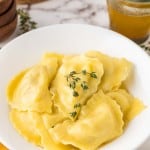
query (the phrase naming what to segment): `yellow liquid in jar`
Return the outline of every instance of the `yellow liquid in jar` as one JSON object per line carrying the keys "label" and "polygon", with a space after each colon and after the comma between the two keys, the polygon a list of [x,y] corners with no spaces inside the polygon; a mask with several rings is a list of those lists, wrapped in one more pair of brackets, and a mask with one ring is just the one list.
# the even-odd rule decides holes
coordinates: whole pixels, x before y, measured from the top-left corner
{"label": "yellow liquid in jar", "polygon": [[[130,7],[130,12],[129,13],[127,9],[125,10],[121,9],[121,7],[113,6],[110,2],[109,4],[109,0],[108,1],[108,8],[110,20],[110,25],[111,29],[120,33],[135,41],[139,43],[144,41],[148,36],[150,31],[150,12],[146,14],[141,14],[141,13],[137,11],[137,12],[134,11],[134,7],[133,10],[132,10],[131,6]],[[137,9],[140,9],[140,6],[139,4],[138,6],[139,8]],[[143,6],[141,8],[142,9],[144,10]],[[149,4],[149,8],[150,10],[150,6]],[[133,11],[132,13],[131,10]]]}
{"label": "yellow liquid in jar", "polygon": [[0,150],[8,150],[4,145],[0,143]]}

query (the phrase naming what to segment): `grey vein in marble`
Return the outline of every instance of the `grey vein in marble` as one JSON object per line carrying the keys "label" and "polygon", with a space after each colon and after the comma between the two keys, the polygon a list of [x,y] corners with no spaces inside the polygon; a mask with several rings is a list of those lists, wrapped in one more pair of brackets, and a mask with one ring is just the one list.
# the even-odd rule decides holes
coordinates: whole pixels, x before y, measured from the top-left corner
{"label": "grey vein in marble", "polygon": [[[96,25],[109,28],[108,27],[108,17],[106,5],[106,1],[104,0],[60,0],[52,0],[33,5],[19,6],[22,8],[26,9],[31,15],[35,21],[39,23],[39,26],[44,26],[49,24],[68,23],[82,23]],[[41,13],[39,17],[36,16],[38,15],[35,15],[39,13]],[[30,6],[30,10],[29,8]]]}

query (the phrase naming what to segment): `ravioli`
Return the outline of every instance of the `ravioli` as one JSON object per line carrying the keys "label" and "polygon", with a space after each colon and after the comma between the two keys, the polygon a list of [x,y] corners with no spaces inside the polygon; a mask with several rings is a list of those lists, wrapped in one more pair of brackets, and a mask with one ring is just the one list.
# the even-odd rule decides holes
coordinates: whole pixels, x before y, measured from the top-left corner
{"label": "ravioli", "polygon": [[51,150],[49,149],[58,150],[76,150],[74,147],[70,146],[66,146],[60,143],[56,143],[56,142],[52,140],[51,136],[48,132],[45,127],[42,119],[41,114],[34,112],[22,112],[15,110],[11,110],[10,114],[10,118],[16,130],[28,141],[40,146],[41,146],[45,149],[43,150]]}
{"label": "ravioli", "polygon": [[128,76],[129,76],[132,69],[132,64],[124,58],[120,59],[106,55],[96,51],[90,51],[86,53],[86,56],[94,58],[98,58],[102,63],[104,68],[104,74],[100,86],[99,84],[99,88],[103,90],[105,92],[111,91],[112,90],[117,89],[121,86],[122,82],[126,80]]}
{"label": "ravioli", "polygon": [[44,125],[43,119],[42,119],[41,115],[37,114],[39,113],[34,112],[33,115],[34,119],[35,117],[35,121],[36,129],[37,129],[39,134],[40,134],[41,138],[41,143],[44,150],[75,150],[77,149],[72,146],[68,145],[64,145],[58,142],[55,142],[52,138],[48,131]]}
{"label": "ravioli", "polygon": [[[9,104],[14,108],[23,111],[27,111],[27,110],[31,111],[44,112],[51,113],[52,109],[51,110],[52,104],[51,98],[52,96],[48,90],[49,82],[49,76],[46,67],[40,65],[36,65],[26,72],[17,86],[14,90],[13,92],[13,96],[10,100],[9,98]],[[20,79],[19,77],[18,81]],[[8,90],[10,89],[9,87]],[[9,91],[8,92],[9,94]]]}
{"label": "ravioli", "polygon": [[57,124],[62,122],[67,119],[69,118],[67,118],[56,108],[55,107],[52,114],[45,113],[41,115],[41,116],[43,120],[44,126],[45,124],[46,129],[52,128]]}
{"label": "ravioli", "polygon": [[16,130],[28,141],[40,146],[41,146],[41,137],[38,132],[38,129],[36,128],[36,124],[35,120],[38,118],[35,117],[34,119],[33,114],[32,112],[28,112],[18,111],[14,109],[13,108],[10,112],[10,118],[13,125]]}
{"label": "ravioli", "polygon": [[131,104],[133,101],[133,97],[127,93],[127,91],[123,89],[117,89],[119,90],[112,91],[107,94],[109,96],[113,99],[119,104],[124,115],[126,115],[129,110],[131,106]]}
{"label": "ravioli", "polygon": [[127,60],[123,58],[119,58],[111,57],[96,51],[90,51],[81,55],[65,55],[54,53],[45,53],[39,62],[33,66],[22,71],[11,80],[7,88],[7,95],[10,108],[10,119],[15,129],[28,141],[40,147],[44,150],[95,150],[102,146],[122,135],[129,122],[137,116],[145,107],[143,103],[137,98],[131,95],[127,90],[124,83],[132,72],[132,64]]}
{"label": "ravioli", "polygon": [[128,123],[133,119],[145,109],[145,105],[137,98],[134,98],[129,111],[128,111],[127,115],[125,119],[127,120],[124,120]]}
{"label": "ravioli", "polygon": [[[56,59],[57,61],[57,63],[58,67],[62,65],[62,63],[64,56],[63,54],[53,53],[48,52],[43,55],[41,60],[40,63],[46,65],[47,66],[48,65],[49,67],[53,67],[52,66],[48,64],[50,63],[46,63],[49,62],[51,63],[49,64],[53,63],[53,59]],[[53,69],[55,69],[54,66]]]}
{"label": "ravioli", "polygon": [[[61,67],[60,67],[54,80],[51,87],[50,91],[53,93],[55,101],[54,103],[60,110],[64,114],[72,119],[72,118],[70,115],[71,112],[74,112],[74,107],[75,105],[80,103],[81,105],[85,103],[88,97],[89,97],[97,91],[98,86],[100,83],[103,73],[103,67],[101,63],[98,59],[94,58],[89,58],[83,55],[79,55],[81,56],[75,56],[67,57],[63,59],[63,63]],[[77,81],[77,84],[75,90],[78,91],[79,95],[77,96],[73,95],[73,90],[71,86],[70,88],[70,83],[74,82],[74,80],[72,81],[71,82],[68,78],[67,80],[67,75],[74,71],[78,75],[71,78],[80,78],[80,81]],[[96,72],[97,79],[96,77],[96,79],[89,77],[91,76],[87,74],[87,75],[80,74],[80,73],[85,70],[90,73],[92,72]],[[81,86],[81,81],[86,82],[87,86],[88,84],[88,89],[84,90],[83,89]],[[79,109],[75,111],[78,113],[80,111]]]}
{"label": "ravioli", "polygon": [[45,65],[49,74],[50,80],[49,78],[50,82],[51,82],[53,78],[54,78],[56,74],[58,69],[62,63],[62,60],[64,56],[60,54],[52,53],[45,53],[42,57],[41,62],[40,60],[40,65],[41,63],[44,67]]}
{"label": "ravioli", "polygon": [[125,90],[121,89],[119,89],[108,93],[107,95],[109,96],[119,104],[122,111],[123,112],[124,120],[126,124],[130,121],[142,111],[145,107],[143,103],[139,100],[131,95]]}
{"label": "ravioli", "polygon": [[14,94],[14,92],[22,79],[27,71],[29,70],[27,69],[25,70],[24,70],[19,73],[9,82],[6,93],[8,100],[9,103],[13,98]]}
{"label": "ravioli", "polygon": [[76,147],[82,150],[94,150],[104,143],[109,141],[121,135],[123,131],[123,124],[124,126],[123,119],[123,115],[119,105],[116,102],[106,95],[101,91],[100,91],[94,95],[88,102],[87,105],[83,106],[83,107],[79,116],[79,119],[75,122],[68,120],[61,124],[59,124],[55,127],[54,128],[50,128],[49,130],[55,140],[64,144],[71,144]]}

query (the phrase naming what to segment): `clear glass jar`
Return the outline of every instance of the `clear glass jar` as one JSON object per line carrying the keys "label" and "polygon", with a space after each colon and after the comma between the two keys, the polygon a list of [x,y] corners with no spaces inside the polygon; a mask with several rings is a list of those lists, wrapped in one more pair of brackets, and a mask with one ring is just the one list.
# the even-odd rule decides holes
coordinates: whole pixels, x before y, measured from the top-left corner
{"label": "clear glass jar", "polygon": [[146,40],[150,32],[150,0],[107,0],[108,9],[110,21],[110,27],[111,29],[124,35],[138,43],[140,43]]}

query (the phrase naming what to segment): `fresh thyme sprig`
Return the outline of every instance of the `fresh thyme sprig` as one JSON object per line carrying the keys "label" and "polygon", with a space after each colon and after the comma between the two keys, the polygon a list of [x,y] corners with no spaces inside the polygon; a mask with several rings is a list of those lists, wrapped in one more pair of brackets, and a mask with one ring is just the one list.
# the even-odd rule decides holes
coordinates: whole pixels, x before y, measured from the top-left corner
{"label": "fresh thyme sprig", "polygon": [[80,77],[77,75],[85,75],[83,76],[88,75],[92,78],[96,78],[95,79],[97,78],[96,72],[92,72],[90,73],[85,70],[80,71],[82,72],[71,71],[66,77],[67,83],[68,81],[68,85],[73,91],[73,95],[74,97],[78,97],[79,95],[78,91],[76,91],[76,85],[79,84],[80,84],[81,88],[84,90],[85,90],[89,89],[88,84],[86,81],[82,81]]}
{"label": "fresh thyme sprig", "polygon": [[140,45],[142,49],[143,48],[150,56],[150,44],[149,46],[147,45],[142,44]]}
{"label": "fresh thyme sprig", "polygon": [[[96,72],[92,72],[90,73],[85,70],[80,71],[82,72],[71,71],[66,77],[67,82],[69,87],[73,90],[73,95],[74,97],[78,97],[79,95],[78,91],[76,91],[76,87],[78,83],[84,91],[85,90],[89,89],[88,84],[86,81],[82,81],[80,77],[77,75],[81,75],[85,76],[87,75],[91,77],[92,78],[96,79],[97,77]],[[72,118],[76,118],[77,114],[77,109],[80,109],[81,105],[80,103],[76,103],[74,106],[75,111],[74,109],[74,111],[69,113]]]}
{"label": "fresh thyme sprig", "polygon": [[74,111],[69,113],[72,118],[75,118],[77,114],[77,113],[78,112]]}
{"label": "fresh thyme sprig", "polygon": [[74,107],[75,111],[69,113],[72,118],[76,118],[77,114],[77,111],[76,110],[81,108],[81,104],[79,103],[75,104]]}
{"label": "fresh thyme sprig", "polygon": [[17,13],[19,16],[20,20],[19,24],[19,28],[21,33],[19,34],[22,34],[29,31],[34,29],[37,28],[37,24],[34,20],[33,22],[32,20],[28,12],[27,12],[22,9],[18,9],[17,12]]}
{"label": "fresh thyme sprig", "polygon": [[74,105],[74,109],[79,108],[82,106],[80,105],[82,104],[78,103]]}
{"label": "fresh thyme sprig", "polygon": [[92,72],[90,73],[85,70],[82,70],[82,74],[84,75],[88,75],[87,74],[91,76],[89,77],[96,78],[97,78],[96,72]]}

